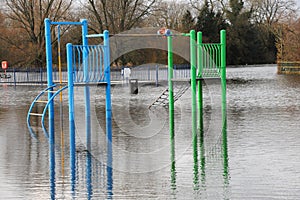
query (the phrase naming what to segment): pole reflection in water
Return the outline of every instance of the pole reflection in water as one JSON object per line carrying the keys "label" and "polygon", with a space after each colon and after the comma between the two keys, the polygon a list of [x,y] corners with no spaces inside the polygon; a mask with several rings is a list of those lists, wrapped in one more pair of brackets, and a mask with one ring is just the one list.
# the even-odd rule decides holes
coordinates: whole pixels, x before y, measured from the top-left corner
{"label": "pole reflection in water", "polygon": [[87,199],[91,199],[92,197],[93,192],[92,181],[92,157],[90,152],[88,151],[87,150],[86,161],[86,179],[87,195]]}
{"label": "pole reflection in water", "polygon": [[171,150],[170,148],[171,152],[171,188],[174,192],[176,189],[176,168],[175,153],[175,141],[174,137],[172,138],[171,139]]}
{"label": "pole reflection in water", "polygon": [[106,168],[107,172],[107,199],[112,199],[113,193],[113,165],[112,148],[112,144],[110,140],[107,140],[107,164]]}
{"label": "pole reflection in water", "polygon": [[193,168],[194,172],[194,176],[193,181],[194,190],[199,190],[199,177],[198,160],[198,154],[197,139],[198,137],[196,133],[193,137],[193,152],[194,166]]}
{"label": "pole reflection in water", "polygon": [[[92,197],[93,192],[92,189],[92,166],[91,147],[91,126],[90,117],[87,113],[88,111],[89,113],[89,102],[86,102],[86,110],[87,108],[86,114],[86,143],[87,147],[86,162],[86,179],[87,195],[87,199],[91,199]],[[85,93],[88,93],[88,98],[89,96],[89,88],[87,85],[85,88]],[[85,100],[89,100],[89,98]]]}
{"label": "pole reflection in water", "polygon": [[[91,153],[91,151],[85,150],[76,152],[76,156],[75,160],[76,166],[70,165],[71,175],[71,195],[73,199],[81,198],[88,199],[100,198],[103,199],[113,199],[113,165],[112,144],[109,142],[107,142],[106,164]],[[98,183],[104,183],[103,187]],[[86,193],[80,193],[83,189]],[[107,170],[106,171],[106,176],[104,176],[105,172],[103,169]]]}
{"label": "pole reflection in water", "polygon": [[50,142],[49,140],[50,152],[50,156],[49,154],[50,158],[49,161],[50,161],[49,165],[50,169],[50,195],[51,199],[55,200],[56,190],[55,173],[55,150],[54,146],[55,146],[54,142]]}
{"label": "pole reflection in water", "polygon": [[228,194],[229,186],[229,177],[228,160],[228,154],[227,137],[227,130],[225,129],[224,128],[223,133],[222,147],[223,157],[223,168],[224,184],[224,194],[227,195],[225,194],[230,195]]}
{"label": "pole reflection in water", "polygon": [[199,144],[200,148],[200,163],[201,175],[201,179],[202,187],[205,187],[206,176],[205,175],[205,165],[206,167],[205,162],[206,164],[205,156],[205,152],[204,137],[204,133],[203,129],[200,129],[200,135],[199,140],[200,146]]}
{"label": "pole reflection in water", "polygon": [[70,168],[71,174],[70,173],[71,177],[70,175],[71,179],[71,193],[73,197],[75,197],[76,183],[76,159],[75,155],[76,156],[75,152],[69,155],[71,156],[70,160],[70,166],[71,164]]}
{"label": "pole reflection in water", "polygon": [[[204,137],[204,133],[203,129],[200,128],[199,131],[199,158],[198,156],[198,138],[195,138],[193,145],[193,149],[194,167],[194,190],[198,190],[201,188],[206,188],[205,187],[206,176],[205,169],[205,156]],[[199,180],[199,160],[200,158],[200,168],[201,172],[200,173],[201,177]],[[201,182],[201,187],[200,186],[200,180]]]}
{"label": "pole reflection in water", "polygon": [[[229,185],[229,178],[228,159],[227,136],[227,131],[222,133],[223,134],[222,139],[222,143],[218,143],[211,149],[205,149],[205,136],[209,137],[208,135],[204,135],[204,131],[200,128],[199,133],[199,140],[195,140],[193,142],[193,147],[194,169],[193,167],[194,172],[193,185],[195,191],[200,190],[206,191],[207,184],[217,184],[217,180],[213,181],[207,179],[206,173],[207,169],[207,164],[209,167],[216,166],[220,163],[222,167],[221,174],[214,174],[214,178],[222,176],[223,180],[222,184],[223,186],[223,195],[225,199],[228,195]],[[199,153],[198,150],[198,142],[199,141]],[[222,150],[218,153],[219,148]],[[222,160],[218,160],[218,158],[222,158]],[[207,155],[205,154],[208,150]],[[206,161],[209,160],[209,163]]]}

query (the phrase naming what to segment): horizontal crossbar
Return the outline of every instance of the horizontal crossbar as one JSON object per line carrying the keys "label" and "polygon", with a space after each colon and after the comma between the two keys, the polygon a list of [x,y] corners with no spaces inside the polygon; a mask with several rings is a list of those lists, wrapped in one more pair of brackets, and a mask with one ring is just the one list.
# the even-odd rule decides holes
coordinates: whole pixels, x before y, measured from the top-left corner
{"label": "horizontal crossbar", "polygon": [[103,34],[91,34],[86,36],[88,38],[104,37],[103,36],[105,35]]}
{"label": "horizontal crossbar", "polygon": [[89,82],[87,83],[81,82],[79,83],[74,83],[74,86],[92,86],[105,85],[108,83],[106,82]]}
{"label": "horizontal crossbar", "polygon": [[54,25],[82,25],[82,22],[52,22],[51,20],[51,24]]}
{"label": "horizontal crossbar", "polygon": [[[201,77],[203,78],[198,77],[197,76],[196,81],[209,80],[218,80],[221,78],[217,77]],[[191,79],[189,78],[185,79],[172,79],[173,82],[191,82]]]}
{"label": "horizontal crossbar", "polygon": [[[169,36],[157,34],[111,34],[108,36],[121,37],[167,37]],[[171,36],[188,36],[185,34],[170,34],[172,35],[168,35]]]}

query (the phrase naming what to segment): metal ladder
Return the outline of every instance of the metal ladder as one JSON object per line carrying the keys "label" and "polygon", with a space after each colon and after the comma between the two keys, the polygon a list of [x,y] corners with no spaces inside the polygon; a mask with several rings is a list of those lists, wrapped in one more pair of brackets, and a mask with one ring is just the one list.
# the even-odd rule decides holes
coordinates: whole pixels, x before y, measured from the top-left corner
{"label": "metal ladder", "polygon": [[[30,134],[36,138],[37,136],[37,135],[33,129],[32,125],[31,124],[31,118],[33,117],[37,117],[41,118],[41,125],[46,138],[48,139],[49,137],[49,135],[46,129],[44,121],[45,121],[45,117],[47,112],[47,110],[50,104],[58,94],[59,94],[64,90],[68,88],[68,86],[61,87],[59,90],[55,91],[53,91],[53,87],[54,88],[58,85],[54,85],[45,89],[38,94],[33,101],[28,111],[27,118],[27,126],[29,130]],[[33,112],[33,110],[37,104],[41,104],[44,105],[43,110],[43,112],[39,113]],[[41,100],[43,96],[46,96],[44,95],[49,93],[48,92],[54,93],[53,94],[50,99],[46,100]]]}
{"label": "metal ladder", "polygon": [[[190,79],[175,79],[171,81],[178,82],[180,82],[185,83],[180,85],[182,86],[178,87],[173,87],[173,90],[174,102],[178,100],[188,89],[190,86]],[[150,109],[159,106],[161,106],[165,108],[168,108],[169,104],[169,90],[167,87],[156,100],[148,107]]]}

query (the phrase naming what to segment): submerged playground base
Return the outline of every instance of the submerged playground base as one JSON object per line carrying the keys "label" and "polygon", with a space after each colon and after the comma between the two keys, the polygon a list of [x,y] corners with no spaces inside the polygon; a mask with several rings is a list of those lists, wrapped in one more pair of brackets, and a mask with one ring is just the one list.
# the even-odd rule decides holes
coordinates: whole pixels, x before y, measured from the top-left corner
{"label": "submerged playground base", "polygon": [[[105,31],[101,34],[96,34],[88,35],[88,29],[87,20],[82,20],[79,22],[54,22],[45,18],[46,53],[47,65],[47,88],[40,93],[34,100],[31,105],[28,113],[27,120],[28,127],[32,135],[36,135],[31,127],[31,118],[36,117],[41,117],[41,122],[46,135],[49,139],[50,163],[50,168],[55,167],[55,149],[54,98],[59,95],[61,100],[62,91],[68,90],[68,98],[69,110],[68,114],[69,120],[70,165],[72,170],[71,175],[75,177],[76,150],[74,99],[74,87],[79,86],[84,86],[85,112],[86,136],[87,152],[90,148],[91,138],[91,130],[90,128],[91,118],[90,90],[89,86],[101,84],[105,86],[106,140],[108,147],[107,151],[111,153],[112,133],[112,115],[111,96],[110,63],[110,53],[109,32]],[[223,146],[227,146],[227,136],[226,131],[227,127],[226,110],[226,34],[223,29],[220,33],[220,43],[208,44],[202,43],[202,33],[198,31],[196,39],[196,32],[192,29],[189,33],[183,34],[177,34],[176,37],[189,37],[190,55],[190,79],[180,80],[174,78],[173,65],[173,35],[169,30],[168,34],[161,35],[167,39],[168,59],[168,88],[164,94],[168,96],[169,124],[170,137],[171,143],[174,139],[175,134],[174,125],[174,103],[176,100],[176,94],[173,89],[173,82],[179,81],[183,81],[191,85],[192,129],[193,147],[196,148],[198,136],[203,137],[203,82],[207,79],[221,79],[222,105],[222,122]],[[61,63],[59,63],[59,83],[55,83],[53,79],[52,44],[51,26],[57,27],[58,37],[58,59],[60,62],[60,26],[68,25],[81,26],[82,30],[82,45],[74,45],[69,43],[66,47],[68,75],[67,83],[62,82]],[[88,38],[101,38],[104,42],[100,45],[88,45]],[[157,34],[124,34],[125,37],[157,37]],[[33,107],[37,104],[41,104],[45,105],[42,113],[33,113]],[[48,131],[44,123],[46,114],[48,117]],[[43,95],[47,95],[47,101],[41,100]]]}

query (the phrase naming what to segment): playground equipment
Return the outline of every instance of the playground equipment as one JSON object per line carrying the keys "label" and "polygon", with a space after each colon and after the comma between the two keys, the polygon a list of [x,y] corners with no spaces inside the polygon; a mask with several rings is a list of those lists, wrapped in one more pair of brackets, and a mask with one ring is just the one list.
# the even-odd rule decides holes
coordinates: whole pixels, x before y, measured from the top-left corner
{"label": "playground equipment", "polygon": [[[84,86],[86,138],[87,152],[92,148],[90,147],[91,141],[90,90],[89,86],[102,84],[105,85],[106,101],[106,129],[107,151],[109,156],[107,158],[110,174],[112,171],[112,149],[111,145],[112,139],[112,118],[111,95],[110,68],[110,59],[109,32],[105,31],[101,34],[88,35],[87,26],[87,20],[82,20],[79,22],[54,22],[45,18],[46,53],[47,69],[47,88],[42,91],[33,101],[29,109],[27,117],[27,123],[30,133],[34,136],[36,136],[31,124],[31,117],[40,117],[42,127],[46,136],[49,140],[50,164],[50,169],[55,169],[55,144],[54,101],[55,97],[60,96],[60,102],[62,102],[62,92],[68,89],[69,125],[70,157],[71,174],[72,180],[75,180],[76,172],[76,153],[74,101],[74,87],[79,86]],[[203,140],[203,100],[202,83],[207,79],[221,79],[222,103],[222,130],[223,146],[227,147],[227,135],[226,130],[227,126],[226,111],[226,32],[221,30],[220,43],[212,44],[203,44],[201,31],[197,33],[193,30],[185,34],[174,35],[168,30],[158,32],[162,35],[152,34],[133,34],[115,35],[118,37],[154,37],[161,36],[167,39],[168,49],[168,87],[156,101],[151,106],[163,105],[169,109],[169,127],[172,151],[174,151],[174,138],[175,134],[174,125],[174,102],[182,96],[186,92],[189,87],[183,87],[177,91],[174,90],[173,83],[177,81],[183,81],[191,87],[192,124],[192,133],[194,152],[197,152],[197,139],[199,131]],[[176,80],[173,76],[173,45],[172,41],[174,36],[190,37],[190,79],[182,80]],[[82,27],[82,45],[74,45],[70,43],[66,45],[67,57],[67,70],[68,78],[66,82],[62,81],[62,73],[60,57],[60,26],[65,25],[76,25]],[[59,80],[53,80],[52,48],[51,26],[57,26],[58,35],[58,40]],[[88,45],[88,38],[94,38],[100,36],[103,40],[103,45]],[[37,113],[33,112],[33,108],[38,104],[44,105],[42,112]],[[55,180],[55,174],[54,172],[49,175],[51,180]],[[45,125],[45,117],[48,116],[48,130]],[[197,153],[194,153],[194,159],[197,159]],[[41,99],[43,96],[47,96],[46,100]],[[173,153],[172,164],[174,159],[174,152]]]}
{"label": "playground equipment", "polygon": [[[202,32],[197,32],[197,41],[196,38],[196,33],[193,29],[189,34],[182,34],[182,36],[186,36],[190,38],[190,56],[191,74],[190,79],[182,79],[178,80],[173,78],[173,55],[172,34],[167,36],[168,42],[168,88],[149,106],[150,110],[152,107],[161,106],[169,108],[169,115],[170,119],[169,123],[170,137],[174,138],[174,102],[180,98],[188,89],[191,85],[192,103],[192,125],[193,139],[196,140],[197,130],[197,126],[199,130],[203,130],[203,93],[202,88],[203,82],[207,79],[221,79],[222,99],[222,133],[226,134],[227,123],[226,116],[226,33],[224,29],[220,33],[220,43],[202,44]],[[177,82],[179,81],[188,84],[186,84],[176,90],[173,86],[173,82]],[[227,135],[223,135],[225,139]],[[198,111],[197,108],[197,103],[198,105]]]}
{"label": "playground equipment", "polygon": [[[200,151],[201,169],[204,170],[203,153],[204,153],[203,146],[204,139],[203,114],[203,82],[207,79],[221,79],[222,117],[222,141],[223,161],[224,167],[223,171],[224,181],[228,182],[228,165],[227,142],[227,119],[226,96],[226,31],[222,30],[220,33],[220,43],[210,44],[202,44],[202,33],[198,31],[196,41],[196,32],[192,29],[189,34],[184,35],[190,37],[190,52],[191,78],[188,80],[179,80],[189,82],[191,87],[192,111],[192,135],[194,166],[194,181],[196,188],[198,184],[198,133],[200,137]],[[154,106],[161,105],[169,108],[169,125],[171,148],[171,173],[172,171],[171,180],[172,185],[175,185],[176,179],[173,172],[175,171],[174,146],[174,138],[175,134],[174,125],[174,102],[186,91],[188,87],[180,88],[175,94],[173,88],[173,82],[178,80],[173,79],[173,64],[172,37],[168,36],[168,89],[164,91],[160,97],[149,107]],[[198,105],[198,111],[197,108],[197,103]]]}
{"label": "playground equipment", "polygon": [[[84,86],[85,104],[85,115],[86,135],[87,145],[90,145],[91,135],[91,130],[90,125],[91,121],[90,116],[90,90],[89,86],[103,84],[106,88],[106,135],[108,142],[111,142],[112,133],[111,132],[111,98],[110,67],[109,44],[109,32],[105,31],[101,34],[88,35],[88,27],[87,20],[82,20],[79,22],[54,22],[49,19],[45,19],[46,54],[47,74],[47,88],[40,93],[33,101],[29,109],[27,117],[27,123],[30,133],[34,136],[36,136],[31,124],[31,117],[41,117],[41,121],[42,127],[46,136],[49,140],[50,164],[50,168],[55,168],[55,139],[54,108],[54,98],[60,94],[65,90],[68,89],[69,107],[69,123],[70,145],[70,162],[71,166],[75,166],[75,155],[76,151],[75,146],[75,132],[74,99],[74,86]],[[53,79],[52,47],[51,32],[51,26],[58,26],[58,33],[60,32],[60,26],[64,25],[76,25],[82,27],[82,45],[77,45],[67,44],[67,68],[68,78],[67,82],[62,82],[61,64],[60,66],[59,81]],[[103,40],[103,45],[88,45],[88,38],[93,38],[96,37],[101,37]],[[43,113],[34,113],[33,109],[37,104],[44,104]],[[48,112],[48,130],[46,130],[44,123],[45,117]],[[58,59],[60,64],[60,43],[58,46]],[[47,95],[47,100],[41,100],[44,95]],[[58,42],[60,42],[59,35],[61,34],[58,34]],[[75,171],[71,173],[75,176]],[[91,147],[87,146],[88,150]]]}
{"label": "playground equipment", "polygon": [[[54,104],[53,100],[59,93],[61,98],[61,92],[67,88],[69,91],[69,103],[70,139],[73,138],[75,128],[73,123],[74,119],[74,107],[73,102],[74,100],[73,87],[80,85],[85,86],[86,112],[86,123],[90,121],[89,116],[90,108],[89,104],[90,98],[89,90],[88,86],[94,84],[106,84],[106,88],[107,109],[106,114],[108,119],[111,119],[110,79],[109,58],[109,46],[108,39],[109,35],[107,31],[102,34],[87,35],[87,21],[83,20],[80,22],[52,22],[48,19],[45,20],[46,40],[47,62],[47,71],[48,87],[37,96],[30,107],[27,121],[30,132],[33,133],[30,123],[31,116],[37,116],[41,117],[42,126],[46,136],[49,137],[50,141],[54,140],[53,136],[54,130]],[[182,96],[189,87],[183,87],[174,93],[173,82],[178,80],[173,78],[173,50],[172,37],[177,36],[190,37],[190,50],[191,78],[188,80],[179,80],[190,83],[192,92],[192,125],[193,135],[196,135],[197,127],[203,131],[203,105],[202,82],[206,79],[221,78],[222,96],[222,119],[223,129],[226,129],[226,38],[225,31],[221,31],[221,41],[217,44],[202,44],[202,32],[198,32],[196,41],[196,34],[193,30],[186,34],[172,34],[169,29],[160,29],[157,34],[119,34],[114,36],[121,37],[151,37],[160,35],[167,38],[168,48],[168,87],[162,94],[150,107],[160,105],[164,106],[169,108],[170,124],[170,137],[174,138],[174,102]],[[61,25],[78,25],[82,26],[82,35],[83,45],[67,45],[68,79],[67,85],[62,83],[61,77],[60,54],[60,50],[58,53],[60,76],[59,84],[53,81],[52,72],[52,51],[50,32],[50,25],[54,25],[58,26],[58,42],[60,41],[59,34]],[[87,46],[87,39],[93,37],[103,37],[104,41],[104,45],[99,45]],[[42,103],[46,104],[42,113],[35,113],[31,112],[33,107],[37,103]],[[49,136],[44,124],[47,109],[49,118]],[[48,100],[44,101],[39,98],[45,94],[48,94]],[[108,128],[108,138],[111,138],[111,130]],[[87,125],[87,139],[90,132]],[[54,88],[58,86],[60,87],[55,93]],[[57,48],[60,49],[60,42]],[[72,139],[71,144],[75,144]],[[197,98],[196,94],[198,94],[198,103]],[[197,111],[197,104],[199,105]],[[107,124],[108,127],[112,125]]]}

